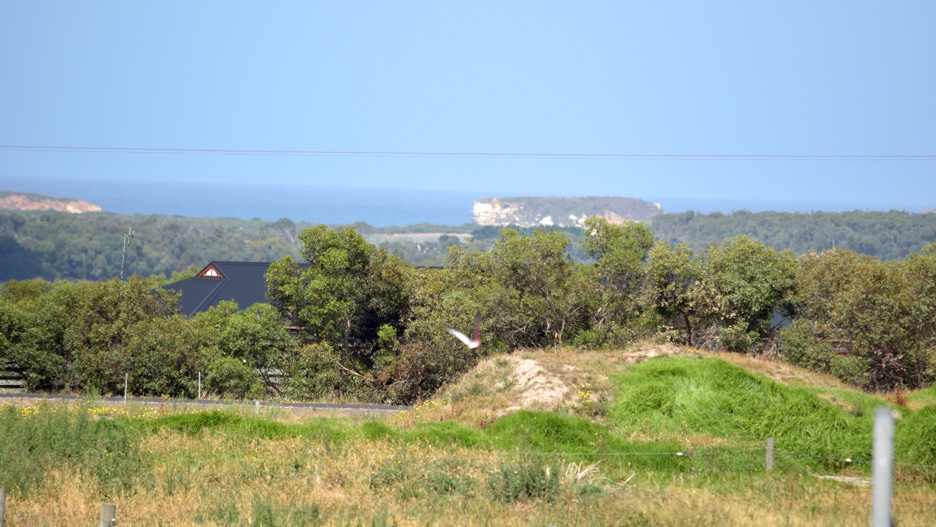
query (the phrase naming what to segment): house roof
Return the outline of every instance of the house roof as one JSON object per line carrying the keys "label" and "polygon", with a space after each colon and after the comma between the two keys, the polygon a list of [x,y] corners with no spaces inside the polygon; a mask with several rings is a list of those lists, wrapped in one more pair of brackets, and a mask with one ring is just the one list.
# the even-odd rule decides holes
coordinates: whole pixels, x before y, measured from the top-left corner
{"label": "house roof", "polygon": [[181,293],[180,312],[188,316],[192,316],[199,312],[205,311],[225,300],[237,302],[239,309],[246,309],[254,304],[267,302],[265,274],[271,264],[267,262],[215,262],[210,263],[194,277],[182,280],[163,286],[164,289]]}

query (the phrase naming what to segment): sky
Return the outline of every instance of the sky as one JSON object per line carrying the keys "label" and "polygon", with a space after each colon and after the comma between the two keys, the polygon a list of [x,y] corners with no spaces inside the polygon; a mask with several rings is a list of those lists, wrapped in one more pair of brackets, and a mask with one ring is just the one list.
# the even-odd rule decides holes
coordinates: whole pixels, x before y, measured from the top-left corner
{"label": "sky", "polygon": [[0,190],[76,195],[93,184],[150,184],[172,189],[234,185],[293,195],[330,189],[376,193],[413,192],[475,199],[518,196],[625,196],[661,203],[664,210],[904,210],[919,212],[936,207],[936,1],[877,2],[855,0],[662,2],[658,1],[508,2],[369,1],[27,2],[0,2]]}

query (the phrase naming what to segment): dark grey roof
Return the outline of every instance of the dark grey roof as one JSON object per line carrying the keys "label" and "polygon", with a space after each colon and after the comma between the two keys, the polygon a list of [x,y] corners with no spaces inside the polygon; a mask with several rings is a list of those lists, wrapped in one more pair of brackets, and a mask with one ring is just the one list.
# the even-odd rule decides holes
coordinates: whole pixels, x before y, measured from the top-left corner
{"label": "dark grey roof", "polygon": [[[241,309],[245,309],[256,303],[267,303],[265,275],[271,262],[211,262],[195,277],[182,280],[163,286],[167,290],[181,292],[180,312],[188,316],[207,310],[224,300],[235,301]],[[213,267],[222,276],[218,277],[203,276]]]}

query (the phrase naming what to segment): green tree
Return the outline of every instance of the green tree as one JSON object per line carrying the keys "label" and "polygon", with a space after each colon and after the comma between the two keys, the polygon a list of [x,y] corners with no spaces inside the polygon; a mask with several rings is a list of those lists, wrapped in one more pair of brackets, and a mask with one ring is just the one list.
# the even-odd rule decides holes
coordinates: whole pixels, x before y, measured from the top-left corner
{"label": "green tree", "polygon": [[713,325],[713,307],[714,290],[704,282],[702,263],[685,243],[674,246],[658,240],[649,251],[645,286],[642,295],[642,301],[646,304],[647,308],[658,320],[664,335],[691,346],[706,344],[706,330]]}
{"label": "green tree", "polygon": [[278,396],[284,395],[281,379],[281,373],[288,370],[295,361],[297,342],[284,325],[278,311],[270,304],[256,304],[240,311],[236,303],[225,300],[207,311],[196,314],[191,320],[198,337],[198,352],[202,366],[205,371],[205,389],[226,397],[241,398],[249,396],[259,397],[268,393]]}
{"label": "green tree", "polygon": [[267,275],[268,295],[286,318],[295,322],[302,330],[314,338],[342,346],[356,339],[375,340],[377,329],[386,323],[401,329],[406,314],[407,298],[405,265],[399,258],[393,257],[369,244],[351,228],[331,230],[322,224],[305,230],[299,236],[302,243],[301,253],[307,264],[301,265],[286,257],[273,263]]}
{"label": "green tree", "polygon": [[719,345],[730,350],[742,352],[758,347],[771,330],[771,320],[774,313],[780,312],[794,289],[796,282],[797,260],[791,251],[784,251],[779,253],[763,244],[742,235],[726,240],[721,246],[712,246],[706,251],[703,268],[706,281],[715,295],[713,299],[712,315],[719,323]]}
{"label": "green tree", "polygon": [[[442,298],[432,302],[432,310],[449,318],[445,325],[458,323],[462,327],[471,327],[476,313],[481,313],[488,345],[511,349],[522,346],[549,346],[562,344],[567,337],[576,335],[588,321],[589,303],[597,294],[587,270],[573,262],[567,253],[569,238],[563,231],[538,229],[525,236],[516,229],[502,229],[499,237],[488,252],[478,251],[473,241],[466,245],[450,246],[446,260],[445,273],[438,275],[445,284],[438,293]],[[438,327],[443,322],[432,317]]]}
{"label": "green tree", "polygon": [[8,357],[25,369],[28,388],[32,390],[56,391],[75,386],[72,364],[74,348],[69,345],[67,337],[73,318],[83,313],[82,305],[89,283],[73,283],[61,281],[53,284],[40,279],[23,282],[8,282],[3,285],[3,296],[12,300],[19,311],[20,333],[12,336]]}
{"label": "green tree", "polygon": [[[84,290],[76,312],[72,314],[64,335],[63,345],[71,359],[75,382],[87,389],[92,388],[104,393],[122,392],[125,375],[134,376],[144,393],[153,393],[149,389],[157,386],[168,389],[172,383],[161,378],[171,374],[171,370],[153,368],[159,366],[171,367],[166,363],[176,363],[158,357],[161,351],[175,350],[167,340],[176,339],[179,335],[161,331],[158,326],[174,315],[177,311],[177,296],[162,289],[152,289],[151,284],[134,275],[127,280],[112,279],[93,283],[82,283]],[[143,344],[136,332],[149,332],[146,352],[134,348],[133,338],[138,339],[135,343],[138,348]],[[174,326],[179,326],[182,321],[176,320]]]}
{"label": "green tree", "polygon": [[674,331],[678,341],[697,346],[718,346],[735,351],[747,351],[759,347],[772,329],[770,322],[773,314],[782,310],[796,284],[796,259],[790,251],[778,252],[745,236],[738,236],[718,245],[712,245],[698,258],[685,243],[675,247],[663,242],[658,242],[650,252],[644,300],[661,320],[666,331]]}
{"label": "green tree", "polygon": [[[795,303],[798,318],[810,321],[810,330],[815,338],[830,343],[833,349],[852,355],[864,364],[868,388],[888,390],[898,387],[916,388],[933,380],[931,341],[927,339],[932,322],[931,300],[919,297],[933,286],[927,284],[928,276],[933,276],[933,261],[931,249],[905,263],[885,262],[848,250],[837,249],[804,255],[801,259]],[[788,353],[802,353],[788,347]]]}
{"label": "green tree", "polygon": [[329,229],[322,224],[305,230],[299,235],[302,246],[301,253],[307,264],[301,265],[286,257],[273,263],[267,274],[268,296],[284,318],[290,321],[305,338],[314,339],[316,356],[324,356],[334,352],[338,354],[334,364],[348,379],[349,384],[373,381],[368,376],[375,365],[378,331],[386,325],[402,334],[409,313],[411,288],[410,272],[402,260],[370,245],[351,228]]}
{"label": "green tree", "polygon": [[[11,359],[25,368],[29,387],[37,390],[88,389],[114,393],[122,390],[125,375],[130,375],[144,385],[147,378],[165,374],[154,372],[152,365],[165,366],[169,361],[154,359],[151,366],[141,367],[133,362],[144,360],[145,352],[135,349],[142,343],[134,340],[143,322],[150,323],[173,316],[176,298],[161,290],[153,291],[150,283],[132,276],[126,283],[115,279],[96,283],[86,282],[73,283],[61,281],[51,284],[38,281],[4,284],[3,295],[5,299],[14,299],[20,326],[7,353]],[[173,338],[184,331],[162,330],[153,333],[153,338],[162,342]]]}
{"label": "green tree", "polygon": [[629,222],[619,225],[613,224],[602,218],[593,217],[586,219],[582,237],[579,241],[584,253],[595,261],[590,279],[600,291],[600,296],[591,312],[589,338],[600,342],[606,340],[615,344],[622,344],[639,334],[638,319],[643,315],[639,298],[644,286],[648,256],[654,242],[651,231],[641,223]]}

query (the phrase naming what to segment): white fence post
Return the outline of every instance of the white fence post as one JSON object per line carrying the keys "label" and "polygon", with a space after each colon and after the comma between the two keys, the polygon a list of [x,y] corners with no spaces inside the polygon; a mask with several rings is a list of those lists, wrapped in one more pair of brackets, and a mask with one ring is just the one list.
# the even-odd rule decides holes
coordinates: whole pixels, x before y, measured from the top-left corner
{"label": "white fence post", "polygon": [[0,488],[0,527],[4,526],[5,509],[5,505],[6,493],[5,489]]}
{"label": "white fence post", "polygon": [[891,509],[893,462],[894,424],[892,409],[885,407],[877,407],[875,411],[873,430],[872,477],[872,527],[891,527]]}
{"label": "white fence post", "polygon": [[99,527],[113,527],[116,523],[116,504],[110,503],[102,503],[101,509]]}

